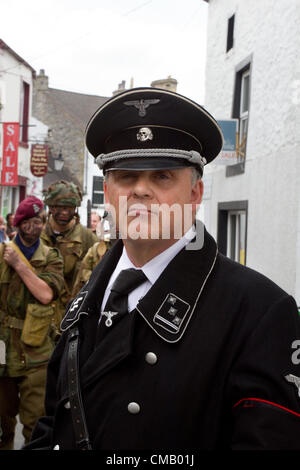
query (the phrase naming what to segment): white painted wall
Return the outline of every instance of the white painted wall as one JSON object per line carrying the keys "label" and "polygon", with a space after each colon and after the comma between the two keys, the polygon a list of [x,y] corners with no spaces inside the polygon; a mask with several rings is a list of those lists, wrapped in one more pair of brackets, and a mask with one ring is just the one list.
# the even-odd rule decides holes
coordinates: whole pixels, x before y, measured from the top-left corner
{"label": "white painted wall", "polygon": [[[211,198],[205,201],[205,212],[209,230],[215,237],[217,230],[217,202],[240,200],[249,200],[247,246],[247,265],[267,275],[289,293],[295,296],[300,306],[300,209],[299,205],[300,185],[300,8],[299,0],[210,0],[209,9],[205,107],[217,118],[231,118],[234,88],[235,67],[252,54],[251,96],[247,147],[246,168],[244,174],[231,177],[225,177],[225,168],[211,165],[210,175],[212,187]],[[227,20],[234,12],[235,16],[234,48],[226,54]]]}
{"label": "white painted wall", "polygon": [[[31,116],[32,90],[32,70],[25,64],[17,60],[13,54],[6,50],[0,48],[0,95],[1,103],[3,106],[0,112],[0,122],[20,122],[20,99],[21,87],[24,81],[28,83],[30,87],[29,116]],[[30,146],[27,148],[19,146],[18,157],[18,174],[32,180],[33,176],[30,171]],[[0,123],[0,145],[1,167],[2,169],[3,139],[3,125]]]}

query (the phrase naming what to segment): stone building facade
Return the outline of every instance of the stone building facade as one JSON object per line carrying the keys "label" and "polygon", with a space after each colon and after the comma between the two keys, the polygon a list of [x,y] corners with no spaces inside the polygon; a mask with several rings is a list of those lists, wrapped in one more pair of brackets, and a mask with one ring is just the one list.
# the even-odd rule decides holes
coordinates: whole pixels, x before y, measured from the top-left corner
{"label": "stone building facade", "polygon": [[207,191],[204,203],[206,224],[213,235],[217,238],[220,250],[229,256],[265,274],[294,296],[300,306],[300,56],[300,9],[298,0],[283,1],[263,0],[209,0],[205,106],[217,119],[238,118],[240,131],[244,146],[238,162],[231,166],[209,165],[206,172]]}
{"label": "stone building facade", "polygon": [[[109,98],[100,96],[77,93],[56,89],[49,87],[49,80],[42,69],[35,79],[33,94],[33,116],[48,127],[48,135],[45,143],[49,145],[49,159],[48,172],[43,179],[43,187],[47,188],[52,182],[61,179],[72,181],[79,185],[83,193],[83,201],[79,211],[81,222],[86,226],[89,222],[89,214],[91,210],[103,215],[104,211],[103,174],[96,164],[94,159],[86,149],[84,141],[84,134],[87,123],[96,110]],[[176,91],[177,81],[170,76],[165,79],[153,81],[150,86]],[[61,154],[64,160],[64,165],[62,171],[56,171],[54,167],[54,160]],[[114,96],[126,90],[126,82],[123,80],[112,94]],[[133,88],[133,79],[130,80],[129,88]]]}
{"label": "stone building facade", "polygon": [[86,156],[86,152],[84,142],[84,131],[89,119],[99,106],[109,98],[99,96],[70,92],[49,87],[48,79],[43,69],[37,76],[34,84],[33,97],[33,116],[43,123],[49,128],[48,143],[50,151],[50,161],[58,157],[60,152],[64,160],[64,166],[62,172],[55,172],[53,166],[44,178],[44,188],[53,181],[59,179],[66,179],[75,182],[85,193],[84,180],[84,173]]}

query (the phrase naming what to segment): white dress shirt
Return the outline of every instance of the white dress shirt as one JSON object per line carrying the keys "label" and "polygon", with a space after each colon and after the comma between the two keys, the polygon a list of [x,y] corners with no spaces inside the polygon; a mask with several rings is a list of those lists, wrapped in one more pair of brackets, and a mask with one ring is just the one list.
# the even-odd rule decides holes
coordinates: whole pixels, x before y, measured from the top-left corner
{"label": "white dress shirt", "polygon": [[138,268],[131,262],[127,254],[125,246],[124,246],[122,254],[116,267],[109,280],[103,299],[101,311],[103,311],[109,296],[114,281],[122,270],[132,268],[137,269],[141,269],[147,278],[147,280],[131,292],[128,296],[128,310],[131,311],[135,308],[138,302],[148,291],[156,281],[173,258],[191,241],[195,234],[195,228],[192,226],[181,239],[180,239],[164,251],[152,259],[143,266]]}

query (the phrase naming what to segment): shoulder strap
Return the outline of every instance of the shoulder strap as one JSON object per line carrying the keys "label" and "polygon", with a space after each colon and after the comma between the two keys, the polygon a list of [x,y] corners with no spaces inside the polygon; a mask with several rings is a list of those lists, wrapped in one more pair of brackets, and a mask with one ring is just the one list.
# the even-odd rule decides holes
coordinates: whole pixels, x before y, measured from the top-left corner
{"label": "shoulder strap", "polygon": [[6,243],[6,244],[14,250],[18,255],[21,259],[27,266],[29,268],[34,272],[36,272],[35,271],[33,267],[27,259],[23,254],[19,248],[14,242],[10,241]]}
{"label": "shoulder strap", "polygon": [[1,242],[3,243],[0,243],[0,256],[2,256],[4,252],[5,242]]}
{"label": "shoulder strap", "polygon": [[76,447],[80,450],[92,450],[87,427],[81,393],[79,371],[79,331],[77,326],[70,329],[69,334],[68,357],[68,374],[69,392],[70,408],[72,416],[73,426],[76,442]]}

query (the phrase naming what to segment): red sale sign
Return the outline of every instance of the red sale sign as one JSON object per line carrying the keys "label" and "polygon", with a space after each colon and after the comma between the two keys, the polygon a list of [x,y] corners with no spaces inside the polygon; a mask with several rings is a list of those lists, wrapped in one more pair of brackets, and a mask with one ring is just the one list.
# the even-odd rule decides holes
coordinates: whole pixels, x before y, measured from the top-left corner
{"label": "red sale sign", "polygon": [[1,184],[5,185],[18,186],[18,156],[19,134],[19,123],[3,123],[3,158],[1,178]]}

